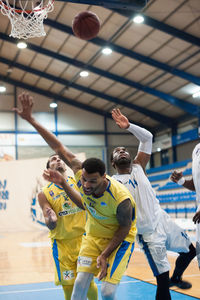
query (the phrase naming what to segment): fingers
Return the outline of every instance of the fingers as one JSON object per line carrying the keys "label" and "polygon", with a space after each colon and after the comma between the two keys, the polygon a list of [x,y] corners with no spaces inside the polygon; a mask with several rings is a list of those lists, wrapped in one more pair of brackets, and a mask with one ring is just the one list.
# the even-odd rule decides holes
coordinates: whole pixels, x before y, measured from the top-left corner
{"label": "fingers", "polygon": [[23,107],[23,108],[32,107],[34,103],[33,98],[32,96],[31,96],[27,93],[24,92],[20,94],[18,98],[20,102]]}
{"label": "fingers", "polygon": [[199,211],[194,215],[193,220],[193,221],[196,225],[196,223],[200,223],[200,211]]}

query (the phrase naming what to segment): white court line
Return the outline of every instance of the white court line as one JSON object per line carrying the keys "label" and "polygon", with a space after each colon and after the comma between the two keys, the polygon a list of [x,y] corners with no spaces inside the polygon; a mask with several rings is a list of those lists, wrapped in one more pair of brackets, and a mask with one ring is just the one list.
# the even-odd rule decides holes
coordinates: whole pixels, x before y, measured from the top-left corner
{"label": "white court line", "polygon": [[[0,295],[11,294],[24,293],[31,292],[29,293],[34,292],[39,292],[43,291],[56,290],[63,289],[60,287],[56,287],[54,288],[48,288],[40,289],[28,290],[30,289],[24,290],[10,291],[0,292]],[[122,284],[135,283],[142,282],[139,280],[134,280],[130,281],[126,281],[120,282],[120,286]],[[97,286],[101,285],[99,284],[101,283],[97,283]]]}

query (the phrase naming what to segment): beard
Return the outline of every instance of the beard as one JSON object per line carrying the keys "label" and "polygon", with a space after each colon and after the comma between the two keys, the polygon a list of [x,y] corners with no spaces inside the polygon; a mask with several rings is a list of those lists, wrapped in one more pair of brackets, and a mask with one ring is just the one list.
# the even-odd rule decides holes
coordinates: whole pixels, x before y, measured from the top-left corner
{"label": "beard", "polygon": [[56,168],[57,171],[61,173],[65,173],[65,168],[61,166],[60,166]]}
{"label": "beard", "polygon": [[121,158],[117,159],[119,160],[114,161],[114,164],[119,167],[129,167],[131,163],[131,158],[123,157]]}

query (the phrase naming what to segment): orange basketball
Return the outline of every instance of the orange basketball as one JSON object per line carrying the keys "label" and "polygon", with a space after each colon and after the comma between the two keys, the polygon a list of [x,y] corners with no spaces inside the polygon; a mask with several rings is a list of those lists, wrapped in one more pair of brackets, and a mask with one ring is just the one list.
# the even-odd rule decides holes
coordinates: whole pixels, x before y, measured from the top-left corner
{"label": "orange basketball", "polygon": [[72,29],[75,35],[76,36],[81,39],[85,40],[89,40],[96,37],[99,32],[100,28],[100,21],[97,15],[94,13],[90,11],[83,11],[75,16],[72,23]]}

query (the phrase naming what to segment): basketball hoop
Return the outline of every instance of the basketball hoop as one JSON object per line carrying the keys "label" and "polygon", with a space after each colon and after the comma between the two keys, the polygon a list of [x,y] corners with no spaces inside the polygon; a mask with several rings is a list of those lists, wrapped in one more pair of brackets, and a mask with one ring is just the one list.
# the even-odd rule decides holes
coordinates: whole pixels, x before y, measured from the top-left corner
{"label": "basketball hoop", "polygon": [[53,11],[54,7],[54,0],[0,0],[0,7],[2,14],[8,17],[11,23],[11,31],[10,36],[21,39],[27,39],[29,38],[45,36],[46,34],[44,30],[44,26],[43,22],[47,17],[49,12]]}

